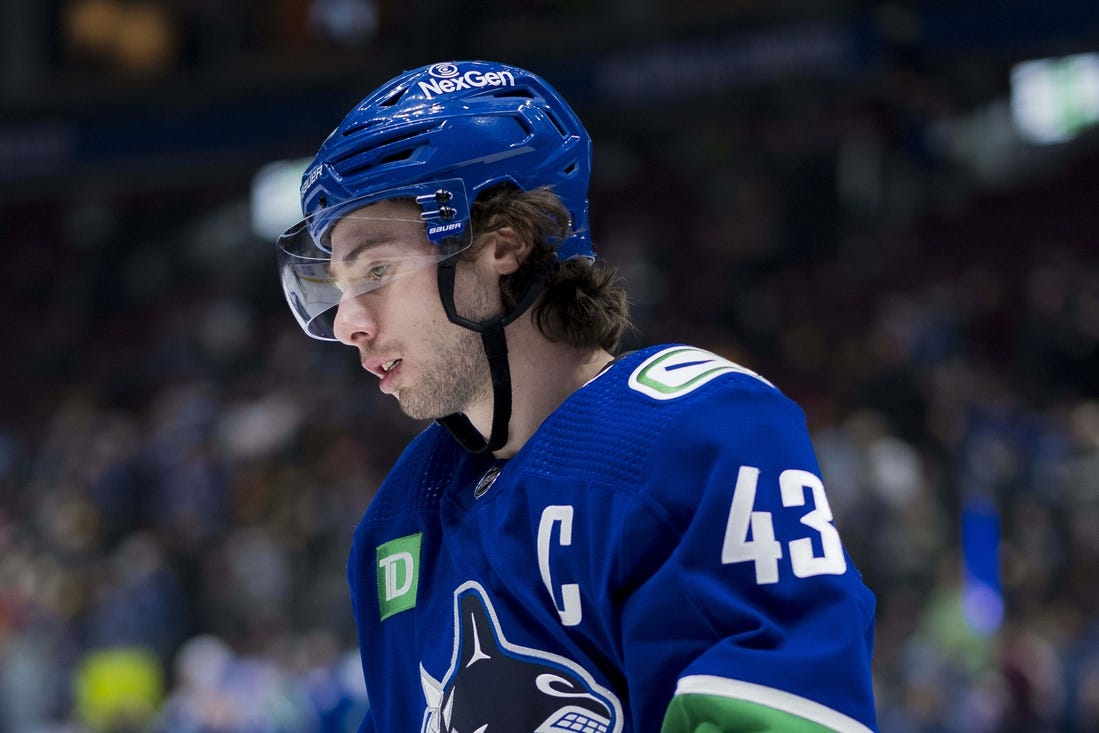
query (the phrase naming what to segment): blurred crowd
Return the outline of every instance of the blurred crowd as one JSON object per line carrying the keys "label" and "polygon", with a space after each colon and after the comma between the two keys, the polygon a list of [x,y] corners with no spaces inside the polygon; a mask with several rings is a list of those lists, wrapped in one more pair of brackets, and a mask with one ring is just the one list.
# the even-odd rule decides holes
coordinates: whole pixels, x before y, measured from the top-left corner
{"label": "blurred crowd", "polygon": [[[891,733],[1083,733],[1099,730],[1099,256],[1097,216],[1086,191],[1099,190],[1094,160],[1000,192],[958,191],[959,174],[893,120],[862,111],[853,118],[806,117],[802,109],[784,118],[712,117],[670,142],[596,134],[597,174],[592,195],[593,239],[631,288],[637,329],[626,346],[680,340],[713,349],[764,374],[805,408],[839,531],[879,602],[875,673],[882,730]],[[87,189],[67,199],[4,207],[0,230],[13,255],[0,278],[6,304],[3,413],[0,417],[0,730],[16,733],[147,731],[301,732],[354,730],[367,706],[343,572],[354,526],[396,453],[420,426],[404,418],[343,348],[308,340],[295,325],[277,292],[272,246],[249,233],[247,198],[239,191],[205,189],[120,195]],[[999,544],[968,546],[962,530],[966,508],[975,505],[995,519]],[[970,552],[993,553],[999,562],[995,583],[974,594],[966,569]]]}

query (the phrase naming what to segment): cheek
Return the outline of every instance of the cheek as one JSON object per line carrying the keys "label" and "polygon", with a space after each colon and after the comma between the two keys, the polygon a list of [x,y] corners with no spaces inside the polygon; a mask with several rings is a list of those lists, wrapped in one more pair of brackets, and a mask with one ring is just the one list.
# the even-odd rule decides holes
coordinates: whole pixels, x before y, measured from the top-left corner
{"label": "cheek", "polygon": [[431,331],[439,321],[448,322],[438,293],[434,270],[430,270],[422,276],[408,279],[400,298],[391,303],[391,323],[398,324],[400,329],[407,334]]}
{"label": "cheek", "polygon": [[[417,290],[415,296],[404,300],[395,313],[393,323],[399,330],[394,336],[405,341],[405,347],[412,347],[414,342],[428,352],[452,343],[471,331],[451,322],[447,316],[436,287],[432,286]],[[466,314],[461,305],[464,301],[456,294],[459,314]]]}
{"label": "cheek", "polygon": [[455,303],[459,314],[472,320],[484,320],[499,315],[502,311],[502,299],[500,293],[498,276],[484,273],[474,268],[464,271],[460,269],[455,283]]}

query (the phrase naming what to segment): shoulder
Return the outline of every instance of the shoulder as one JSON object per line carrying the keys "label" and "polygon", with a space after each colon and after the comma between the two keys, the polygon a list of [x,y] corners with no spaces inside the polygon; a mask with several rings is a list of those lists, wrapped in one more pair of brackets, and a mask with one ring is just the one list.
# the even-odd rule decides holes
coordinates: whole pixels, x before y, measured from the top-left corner
{"label": "shoulder", "polygon": [[604,388],[614,406],[612,412],[627,415],[653,424],[660,432],[661,446],[676,445],[685,436],[693,442],[709,432],[723,435],[733,431],[751,429],[772,421],[803,423],[804,416],[800,408],[767,379],[749,368],[708,350],[681,344],[653,346],[624,357],[609,371]]}
{"label": "shoulder", "polygon": [[620,378],[633,401],[660,425],[659,439],[651,447],[647,465],[646,493],[661,504],[691,511],[705,486],[715,484],[721,490],[735,480],[741,467],[748,466],[774,476],[789,468],[819,473],[803,410],[762,375],[719,355],[691,346],[673,345],[647,350]]}
{"label": "shoulder", "polygon": [[566,401],[543,426],[531,448],[549,472],[574,471],[585,476],[619,484],[640,485],[661,465],[672,462],[682,465],[684,451],[696,452],[704,445],[729,438],[730,432],[744,431],[767,422],[805,423],[800,409],[764,377],[711,351],[680,344],[656,345],[623,355]]}

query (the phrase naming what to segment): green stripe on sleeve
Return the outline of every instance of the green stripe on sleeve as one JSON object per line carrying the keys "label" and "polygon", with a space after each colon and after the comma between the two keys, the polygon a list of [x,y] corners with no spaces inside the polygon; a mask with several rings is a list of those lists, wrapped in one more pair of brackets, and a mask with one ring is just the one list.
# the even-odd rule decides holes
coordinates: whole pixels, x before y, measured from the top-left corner
{"label": "green stripe on sleeve", "polygon": [[676,694],[667,709],[661,733],[842,733],[871,733],[869,728],[844,714],[810,700],[779,690],[741,681],[707,676],[681,678]]}

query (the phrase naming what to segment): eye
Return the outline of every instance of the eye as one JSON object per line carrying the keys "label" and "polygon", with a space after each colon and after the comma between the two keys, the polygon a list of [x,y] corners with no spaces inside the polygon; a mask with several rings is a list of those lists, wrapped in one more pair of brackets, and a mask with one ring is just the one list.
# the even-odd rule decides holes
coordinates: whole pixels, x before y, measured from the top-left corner
{"label": "eye", "polygon": [[366,271],[366,279],[373,281],[380,281],[384,279],[386,275],[390,273],[392,266],[388,264],[381,264],[373,266]]}

